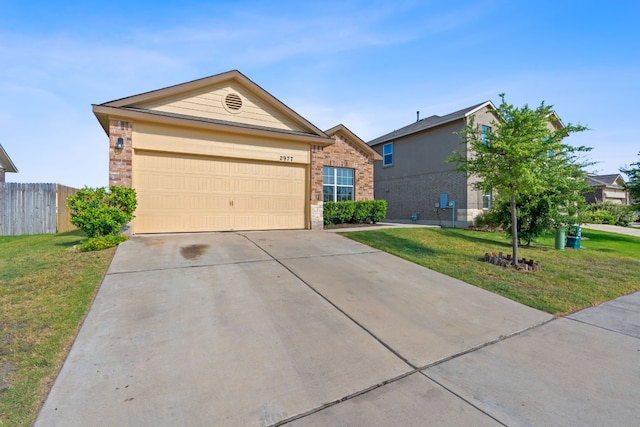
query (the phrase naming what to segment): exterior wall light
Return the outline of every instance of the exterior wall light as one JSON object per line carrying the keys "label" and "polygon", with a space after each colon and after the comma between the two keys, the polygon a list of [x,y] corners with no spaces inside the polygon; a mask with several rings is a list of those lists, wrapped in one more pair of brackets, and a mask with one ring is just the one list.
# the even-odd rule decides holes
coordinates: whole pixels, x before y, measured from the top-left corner
{"label": "exterior wall light", "polygon": [[115,145],[115,149],[120,150],[122,150],[124,146],[124,139],[121,137],[119,137]]}

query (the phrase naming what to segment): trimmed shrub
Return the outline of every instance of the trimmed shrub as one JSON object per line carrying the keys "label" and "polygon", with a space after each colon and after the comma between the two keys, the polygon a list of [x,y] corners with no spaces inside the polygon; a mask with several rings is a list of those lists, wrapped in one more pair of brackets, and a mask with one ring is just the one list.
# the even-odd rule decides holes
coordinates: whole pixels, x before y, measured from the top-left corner
{"label": "trimmed shrub", "polygon": [[385,218],[386,216],[387,202],[384,200],[369,200],[365,201],[355,201],[325,202],[323,205],[324,225],[332,225],[346,223],[375,223]]}
{"label": "trimmed shrub", "polygon": [[377,223],[386,217],[387,207],[387,200],[371,200],[367,203],[371,204],[370,219],[373,223]]}
{"label": "trimmed shrub", "polygon": [[337,208],[336,212],[337,218],[337,223],[349,223],[353,222],[356,207],[355,202],[351,201],[342,201],[340,202],[336,202]]}
{"label": "trimmed shrub", "polygon": [[128,188],[113,186],[107,191],[105,187],[95,188],[85,187],[67,199],[68,206],[71,211],[71,222],[86,233],[89,238],[99,237],[117,234],[125,224],[132,219],[137,203],[135,190]]}
{"label": "trimmed shrub", "polygon": [[78,247],[78,250],[82,252],[93,251],[97,251],[107,249],[116,246],[124,241],[128,240],[127,236],[120,234],[116,235],[110,235],[99,237],[90,238],[81,243]]}

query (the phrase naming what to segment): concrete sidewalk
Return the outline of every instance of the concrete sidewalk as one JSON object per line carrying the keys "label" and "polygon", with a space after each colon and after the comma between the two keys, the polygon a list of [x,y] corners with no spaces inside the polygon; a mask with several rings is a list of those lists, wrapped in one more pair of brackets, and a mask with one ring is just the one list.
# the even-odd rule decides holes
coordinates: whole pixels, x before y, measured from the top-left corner
{"label": "concrete sidewalk", "polygon": [[636,226],[628,227],[622,227],[613,225],[603,224],[585,224],[581,227],[588,229],[603,231],[614,233],[627,235],[636,237],[640,237],[640,228]]}
{"label": "concrete sidewalk", "polygon": [[569,425],[637,425],[640,367],[640,332],[637,327],[640,301],[633,295],[612,307],[636,314],[609,316],[606,305],[561,320],[331,233],[306,231],[222,233],[136,237],[121,245],[68,357],[36,422],[37,426],[304,425]]}

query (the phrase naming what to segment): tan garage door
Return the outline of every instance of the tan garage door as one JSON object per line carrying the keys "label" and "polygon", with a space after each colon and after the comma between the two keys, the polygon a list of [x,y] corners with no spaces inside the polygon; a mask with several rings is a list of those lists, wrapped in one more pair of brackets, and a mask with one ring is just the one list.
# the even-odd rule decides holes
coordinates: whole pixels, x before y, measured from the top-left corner
{"label": "tan garage door", "polygon": [[305,165],[234,160],[220,158],[137,151],[133,159],[133,184],[138,196],[138,204],[133,225],[134,233],[186,232],[203,231],[285,229],[305,228],[305,209],[306,169]]}

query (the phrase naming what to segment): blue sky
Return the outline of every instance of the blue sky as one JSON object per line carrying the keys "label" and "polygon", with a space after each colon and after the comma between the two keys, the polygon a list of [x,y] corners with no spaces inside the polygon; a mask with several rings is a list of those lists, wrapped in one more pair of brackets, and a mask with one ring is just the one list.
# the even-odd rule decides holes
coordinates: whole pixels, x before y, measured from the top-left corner
{"label": "blue sky", "polygon": [[0,0],[0,141],[21,173],[6,175],[9,182],[56,182],[74,187],[108,185],[107,138],[91,111],[92,105],[235,69],[240,71],[321,129],[343,123],[366,141],[414,122],[418,109],[422,116],[446,114],[489,99],[499,103],[498,93],[506,93],[507,101],[517,106],[552,104],[565,123],[589,125],[591,131],[571,136],[567,143],[594,147],[588,158],[599,162],[591,171],[617,174],[619,167],[639,160],[640,143],[635,103],[640,97],[640,2],[633,0],[611,1],[517,0],[435,1],[189,1],[12,1]]}

